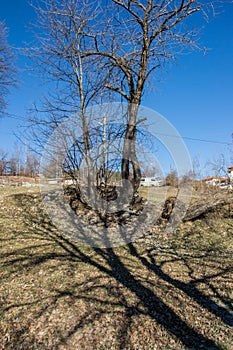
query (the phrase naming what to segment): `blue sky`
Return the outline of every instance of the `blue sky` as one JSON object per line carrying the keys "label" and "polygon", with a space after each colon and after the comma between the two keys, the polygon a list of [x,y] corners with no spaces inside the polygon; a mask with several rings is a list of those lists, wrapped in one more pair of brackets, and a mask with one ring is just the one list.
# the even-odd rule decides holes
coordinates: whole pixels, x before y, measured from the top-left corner
{"label": "blue sky", "polygon": [[[231,135],[233,131],[233,4],[225,4],[223,6],[224,11],[211,20],[206,26],[201,36],[200,43],[209,48],[205,55],[201,52],[193,52],[179,56],[176,62],[168,66],[166,71],[159,75],[163,82],[158,83],[155,77],[143,101],[144,105],[157,111],[170,121],[181,135],[195,140],[184,139],[192,158],[198,157],[203,165],[208,160],[214,160],[223,152],[230,166],[230,147],[233,154]],[[43,92],[43,87],[40,81],[36,79],[26,70],[26,59],[20,54],[18,49],[24,47],[24,42],[32,40],[32,36],[29,29],[30,25],[35,19],[35,15],[27,0],[0,0],[0,20],[5,20],[6,24],[9,29],[9,43],[18,51],[16,64],[20,69],[19,77],[20,81],[18,89],[12,89],[11,94],[8,98],[8,104],[7,113],[17,116],[17,118],[7,117],[0,118],[0,148],[11,152],[14,142],[18,139],[14,136],[18,129],[23,124],[27,114],[27,110],[32,106],[34,100],[38,100]],[[202,142],[197,139],[216,141],[217,142]]]}

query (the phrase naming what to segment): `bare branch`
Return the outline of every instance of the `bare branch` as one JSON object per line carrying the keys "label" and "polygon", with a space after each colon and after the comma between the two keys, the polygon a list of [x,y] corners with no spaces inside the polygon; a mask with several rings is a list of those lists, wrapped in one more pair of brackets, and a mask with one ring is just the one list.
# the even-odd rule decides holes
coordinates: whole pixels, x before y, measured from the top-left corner
{"label": "bare branch", "polygon": [[4,22],[0,22],[0,112],[5,108],[7,104],[6,100],[6,96],[9,92],[9,88],[13,86],[16,86],[17,80],[15,77],[16,73],[16,69],[14,65],[14,55],[13,50],[9,45],[7,42],[7,30],[5,26]]}
{"label": "bare branch", "polygon": [[129,96],[122,90],[120,88],[114,87],[110,85],[106,84],[105,86],[106,88],[111,90],[121,95],[122,96],[127,100],[129,100]]}

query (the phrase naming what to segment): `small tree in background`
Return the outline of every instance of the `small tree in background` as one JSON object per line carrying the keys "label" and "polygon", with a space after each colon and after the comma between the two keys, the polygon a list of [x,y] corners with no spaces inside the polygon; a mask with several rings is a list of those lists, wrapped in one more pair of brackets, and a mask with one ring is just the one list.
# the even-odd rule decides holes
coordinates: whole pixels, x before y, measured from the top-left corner
{"label": "small tree in background", "polygon": [[0,149],[0,176],[5,175],[7,170],[7,154],[8,156],[7,152],[3,151],[5,150]]}
{"label": "small tree in background", "polygon": [[177,173],[176,171],[172,171],[166,176],[165,180],[166,186],[178,187],[178,180],[179,182],[178,178]]}
{"label": "small tree in background", "polygon": [[228,165],[226,159],[224,155],[225,154],[220,154],[218,157],[213,159],[214,160],[209,160],[206,164],[207,169],[209,169],[209,173],[212,175],[219,177],[228,177],[228,171],[227,173]]}
{"label": "small tree in background", "polygon": [[14,155],[9,159],[8,164],[8,171],[9,175],[13,176],[17,175],[17,159]]}

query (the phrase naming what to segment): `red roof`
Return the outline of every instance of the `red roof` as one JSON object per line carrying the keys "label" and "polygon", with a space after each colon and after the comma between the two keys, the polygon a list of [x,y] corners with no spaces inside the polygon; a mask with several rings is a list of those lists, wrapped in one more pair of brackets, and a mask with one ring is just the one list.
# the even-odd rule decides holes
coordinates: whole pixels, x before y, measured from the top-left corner
{"label": "red roof", "polygon": [[214,179],[218,179],[218,177],[216,176],[210,176],[201,180],[204,181],[210,181]]}
{"label": "red roof", "polygon": [[210,181],[214,179],[219,180],[221,182],[227,181],[229,179],[226,177],[221,177],[215,176],[212,176],[202,179],[202,181]]}

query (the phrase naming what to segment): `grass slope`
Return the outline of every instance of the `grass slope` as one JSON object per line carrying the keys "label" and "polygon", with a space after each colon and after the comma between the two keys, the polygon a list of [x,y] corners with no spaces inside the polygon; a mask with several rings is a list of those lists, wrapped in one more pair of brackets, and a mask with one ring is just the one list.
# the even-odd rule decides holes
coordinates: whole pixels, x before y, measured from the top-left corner
{"label": "grass slope", "polygon": [[141,350],[158,349],[231,349],[232,340],[233,310],[231,302],[232,280],[232,236],[233,230],[232,213],[228,207],[201,220],[181,224],[174,234],[169,235],[162,232],[142,239],[127,246],[111,249],[97,249],[79,246],[62,236],[44,214],[43,207],[36,189],[31,192],[21,188],[0,188],[0,237],[1,241],[0,290],[0,349],[34,350],[129,349]]}

